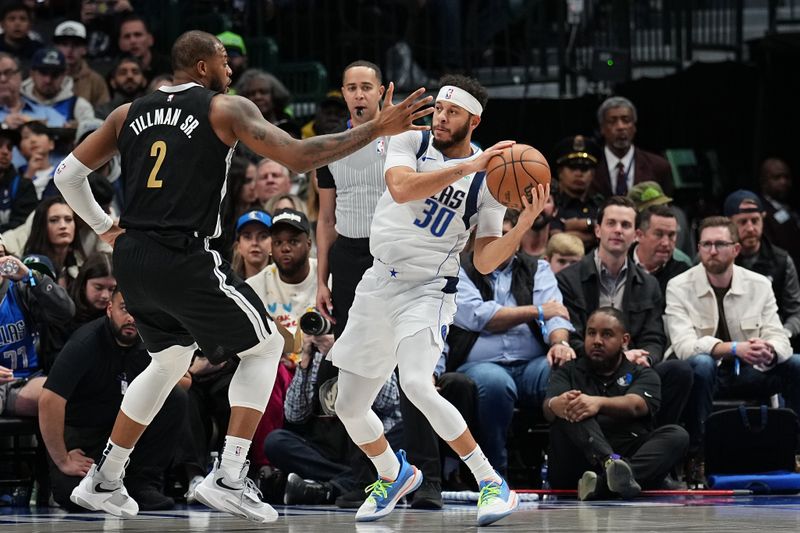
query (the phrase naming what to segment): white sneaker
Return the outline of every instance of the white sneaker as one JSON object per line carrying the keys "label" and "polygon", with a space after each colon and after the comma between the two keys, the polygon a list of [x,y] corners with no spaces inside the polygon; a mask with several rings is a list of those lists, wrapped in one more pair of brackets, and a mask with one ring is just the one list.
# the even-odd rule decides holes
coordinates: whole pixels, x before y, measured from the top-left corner
{"label": "white sneaker", "polygon": [[204,480],[204,476],[197,475],[192,478],[189,483],[187,491],[184,496],[186,500],[186,503],[190,505],[196,502],[195,492],[197,487]]}
{"label": "white sneaker", "polygon": [[212,470],[196,488],[194,496],[197,501],[211,508],[259,523],[273,522],[280,516],[271,506],[260,499],[261,493],[256,487],[254,482],[246,476],[249,466],[249,461],[245,463],[238,479],[229,479],[219,467],[219,460],[216,460]]}
{"label": "white sneaker", "polygon": [[71,493],[70,500],[74,503],[92,511],[104,511],[116,516],[129,518],[138,515],[139,507],[134,499],[130,497],[123,483],[122,476],[115,480],[108,480],[102,473],[97,471],[97,465],[93,464],[89,472]]}

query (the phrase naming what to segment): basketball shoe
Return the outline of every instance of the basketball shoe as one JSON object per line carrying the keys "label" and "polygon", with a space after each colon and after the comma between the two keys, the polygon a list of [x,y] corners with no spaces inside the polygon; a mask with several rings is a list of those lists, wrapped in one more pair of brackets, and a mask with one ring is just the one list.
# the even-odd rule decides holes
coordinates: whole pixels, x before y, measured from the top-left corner
{"label": "basketball shoe", "polygon": [[511,514],[519,506],[519,500],[518,495],[514,491],[510,489],[506,480],[501,478],[501,484],[489,480],[481,481],[479,485],[478,514],[477,515],[478,525],[483,526],[491,524]]}
{"label": "basketball shoe", "polygon": [[226,476],[223,470],[219,469],[219,459],[214,464],[213,469],[195,489],[195,499],[209,507],[224,512],[258,523],[274,522],[278,517],[278,513],[268,504],[260,499],[261,493],[256,487],[254,482],[246,475],[249,468],[249,461],[245,463],[238,478],[232,479]]}
{"label": "basketball shoe", "polygon": [[128,518],[136,516],[139,510],[138,504],[128,493],[123,483],[124,471],[118,479],[110,480],[97,470],[97,465],[93,464],[88,473],[71,493],[70,500],[74,503],[92,511],[104,511],[115,516]]}
{"label": "basketball shoe", "polygon": [[421,485],[423,477],[422,472],[407,461],[405,451],[399,450],[396,455],[400,464],[399,474],[394,481],[388,481],[380,478],[374,483],[366,488],[368,496],[357,512],[355,521],[364,522],[377,520],[389,514],[403,496],[417,489]]}

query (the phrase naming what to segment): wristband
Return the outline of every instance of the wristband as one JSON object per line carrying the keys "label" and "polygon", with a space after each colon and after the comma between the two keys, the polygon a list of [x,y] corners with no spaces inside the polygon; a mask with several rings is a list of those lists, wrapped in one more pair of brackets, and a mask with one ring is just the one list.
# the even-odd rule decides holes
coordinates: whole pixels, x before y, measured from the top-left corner
{"label": "wristband", "polygon": [[543,338],[547,339],[547,328],[545,323],[543,307],[542,305],[537,305],[538,317],[538,324],[540,328]]}
{"label": "wristband", "polygon": [[737,342],[735,341],[733,341],[731,345],[731,351],[732,355],[736,356],[737,354]]}
{"label": "wristband", "polygon": [[28,273],[25,279],[25,282],[31,287],[35,287],[37,284],[36,277],[35,277],[33,269],[28,268]]}

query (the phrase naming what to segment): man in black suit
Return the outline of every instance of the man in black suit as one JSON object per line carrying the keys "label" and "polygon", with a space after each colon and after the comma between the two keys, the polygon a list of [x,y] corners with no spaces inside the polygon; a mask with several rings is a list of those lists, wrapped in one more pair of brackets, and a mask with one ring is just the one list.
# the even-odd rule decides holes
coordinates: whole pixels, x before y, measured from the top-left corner
{"label": "man in black suit", "polygon": [[593,192],[608,197],[614,195],[625,196],[634,185],[643,181],[657,181],[667,195],[671,194],[673,187],[672,173],[669,163],[661,156],[634,146],[633,142],[636,132],[637,114],[636,109],[631,101],[623,97],[615,96],[605,100],[598,109],[597,116],[600,129],[605,145],[596,169],[592,187]]}
{"label": "man in black suit", "polygon": [[580,357],[586,356],[583,339],[588,316],[600,307],[613,307],[622,311],[631,338],[625,349],[626,357],[633,363],[654,368],[662,383],[662,405],[657,417],[657,425],[674,424],[679,420],[691,389],[692,371],[688,363],[675,359],[663,360],[666,338],[662,321],[663,297],[657,280],[629,257],[629,251],[635,239],[637,215],[634,202],[626,197],[612,196],[599,209],[595,230],[600,245],[580,261],[559,272],[557,278],[564,302],[570,313],[570,319],[575,329],[570,335],[570,343]]}
{"label": "man in black suit", "polygon": [[764,206],[766,213],[764,220],[764,235],[774,244],[789,252],[795,264],[800,264],[800,213],[789,204],[793,179],[791,171],[786,162],[777,158],[766,158],[761,165],[759,175]]}

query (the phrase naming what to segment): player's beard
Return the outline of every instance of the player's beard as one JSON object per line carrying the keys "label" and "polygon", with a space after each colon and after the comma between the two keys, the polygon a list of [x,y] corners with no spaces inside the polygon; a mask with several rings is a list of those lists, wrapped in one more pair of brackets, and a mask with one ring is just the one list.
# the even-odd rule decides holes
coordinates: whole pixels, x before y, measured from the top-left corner
{"label": "player's beard", "polygon": [[225,93],[226,89],[227,77],[221,78],[214,77],[210,79],[208,89],[215,92],[220,93]]}
{"label": "player's beard", "polygon": [[451,139],[447,141],[443,141],[436,138],[434,133],[433,147],[440,151],[445,150],[462,142],[466,138],[469,133],[469,128],[470,124],[468,120],[460,129],[452,131]]}

